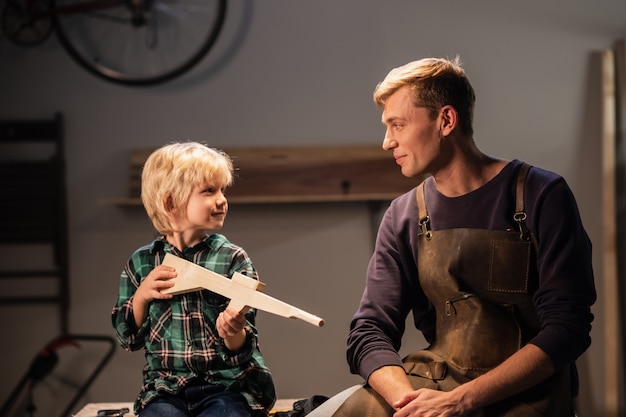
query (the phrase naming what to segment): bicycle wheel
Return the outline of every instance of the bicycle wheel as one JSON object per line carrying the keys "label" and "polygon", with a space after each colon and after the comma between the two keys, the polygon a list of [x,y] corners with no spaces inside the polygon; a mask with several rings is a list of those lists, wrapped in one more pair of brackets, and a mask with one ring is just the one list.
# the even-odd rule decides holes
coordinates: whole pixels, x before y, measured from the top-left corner
{"label": "bicycle wheel", "polygon": [[17,45],[25,47],[30,47],[39,45],[49,37],[53,29],[52,19],[49,1],[45,0],[39,1],[13,0],[7,0],[2,10],[2,31],[10,41]]}
{"label": "bicycle wheel", "polygon": [[104,79],[122,84],[141,85],[160,83],[179,76],[199,62],[213,46],[222,28],[226,11],[226,0],[54,0],[55,30],[61,43],[70,56],[88,71]]}

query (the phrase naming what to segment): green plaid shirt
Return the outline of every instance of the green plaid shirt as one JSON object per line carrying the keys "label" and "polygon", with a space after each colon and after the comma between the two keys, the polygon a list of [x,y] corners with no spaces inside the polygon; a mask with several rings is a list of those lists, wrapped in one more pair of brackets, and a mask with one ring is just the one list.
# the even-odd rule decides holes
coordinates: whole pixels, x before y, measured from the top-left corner
{"label": "green plaid shirt", "polygon": [[183,253],[169,244],[163,236],[135,251],[128,261],[121,275],[118,298],[112,313],[112,322],[118,339],[124,349],[131,352],[144,348],[147,362],[143,372],[143,387],[135,402],[136,414],[161,392],[175,394],[185,387],[190,380],[199,378],[209,383],[222,386],[228,390],[241,392],[256,415],[265,415],[275,402],[275,392],[272,377],[258,346],[258,332],[255,326],[256,311],[252,309],[247,312],[246,341],[242,350],[235,354],[227,349],[215,326],[219,313],[225,309],[229,300],[221,295],[205,290],[178,295],[169,300],[155,300],[150,304],[148,318],[140,328],[134,324],[132,298],[141,282],[155,266],[160,265],[166,253],[171,253],[230,278],[235,271],[257,279],[258,275],[251,261],[243,249],[229,242],[223,235],[213,234],[192,248],[186,249]]}

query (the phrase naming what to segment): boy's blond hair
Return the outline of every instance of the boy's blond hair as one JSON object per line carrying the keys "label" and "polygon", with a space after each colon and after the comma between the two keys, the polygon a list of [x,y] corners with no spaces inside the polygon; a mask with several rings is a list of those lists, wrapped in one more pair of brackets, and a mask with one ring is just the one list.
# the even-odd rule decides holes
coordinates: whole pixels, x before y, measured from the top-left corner
{"label": "boy's blond hair", "polygon": [[229,187],[233,183],[234,170],[231,158],[224,152],[196,142],[180,142],[170,144],[162,147],[153,152],[146,161],[141,176],[141,198],[146,211],[157,231],[162,234],[167,234],[172,232],[169,215],[172,210],[185,210],[193,189],[198,186],[210,185],[219,188]]}
{"label": "boy's blond hair", "polygon": [[405,86],[411,88],[413,95],[413,104],[417,107],[423,107],[429,110],[429,114],[433,120],[443,106],[450,105],[455,108],[459,116],[459,126],[462,133],[466,135],[473,135],[473,115],[475,100],[475,93],[461,65],[458,55],[454,60],[439,58],[426,58],[411,62],[400,67],[392,69],[381,83],[377,85],[373,94],[374,101],[380,108],[384,108],[386,100],[394,93]]}

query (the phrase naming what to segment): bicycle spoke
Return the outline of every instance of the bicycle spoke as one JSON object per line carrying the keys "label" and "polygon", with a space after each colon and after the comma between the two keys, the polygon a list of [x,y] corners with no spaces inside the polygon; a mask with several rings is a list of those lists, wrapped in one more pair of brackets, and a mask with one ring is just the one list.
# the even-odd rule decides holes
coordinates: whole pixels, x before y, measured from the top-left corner
{"label": "bicycle spoke", "polygon": [[[150,7],[133,11],[129,5],[109,7],[102,6],[119,0],[55,0],[73,13],[56,15],[57,31],[62,44],[76,61],[95,74],[114,81],[131,84],[147,84],[165,81],[179,75],[193,66],[208,52],[218,36],[224,20],[226,0],[184,0],[172,1],[154,0],[149,3]],[[98,5],[97,10],[88,10],[93,1]]]}
{"label": "bicycle spoke", "polygon": [[18,45],[27,47],[38,45],[48,38],[52,31],[52,19],[49,7],[47,3],[43,1],[29,2],[23,1],[7,1],[2,9],[2,29],[9,40]]}
{"label": "bicycle spoke", "polygon": [[155,49],[158,44],[158,20],[155,16],[148,21],[145,39],[146,41],[146,47],[149,49]]}
{"label": "bicycle spoke", "polygon": [[130,16],[128,17],[123,17],[115,16],[108,14],[100,12],[91,12],[85,14],[85,17],[89,17],[98,19],[103,20],[109,21],[113,23],[117,23],[121,24],[128,25],[130,21]]}

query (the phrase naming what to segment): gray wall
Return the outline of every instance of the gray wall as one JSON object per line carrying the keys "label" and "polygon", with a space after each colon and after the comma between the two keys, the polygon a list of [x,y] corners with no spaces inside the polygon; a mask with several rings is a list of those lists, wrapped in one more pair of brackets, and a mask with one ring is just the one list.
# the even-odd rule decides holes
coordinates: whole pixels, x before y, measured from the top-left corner
{"label": "gray wall", "polygon": [[[579,361],[582,380],[581,403],[583,417],[604,414],[603,327],[599,74],[596,54],[626,34],[626,3],[615,0],[501,2],[497,0],[460,1],[286,0],[265,1],[231,0],[224,32],[213,51],[190,73],[170,83],[147,88],[127,88],[97,79],[76,65],[53,38],[37,48],[22,49],[0,40],[0,118],[48,118],[60,110],[66,119],[71,257],[71,332],[112,335],[109,314],[115,300],[119,274],[130,252],[152,238],[152,230],[141,208],[121,208],[99,205],[98,199],[126,195],[127,158],[130,148],[161,145],[172,140],[201,140],[218,147],[294,145],[378,144],[384,135],[379,112],[370,99],[373,88],[391,68],[422,56],[460,56],[477,92],[476,141],[485,152],[507,158],[519,158],[564,175],[577,196],[584,223],[596,248],[594,258],[600,299],[594,307],[593,345]],[[361,202],[271,205],[233,205],[223,233],[248,250],[271,294],[327,319],[323,329],[259,312],[262,348],[274,373],[279,396],[285,398],[330,395],[360,380],[349,374],[344,358],[345,335],[362,290],[373,239],[372,223],[377,221],[381,209]],[[3,330],[0,401],[4,399],[19,380],[37,350],[58,333],[53,309],[46,307],[1,307],[0,326]],[[143,354],[118,351],[82,402],[132,401],[139,389]],[[403,352],[424,346],[421,338],[412,334],[404,343]]]}

